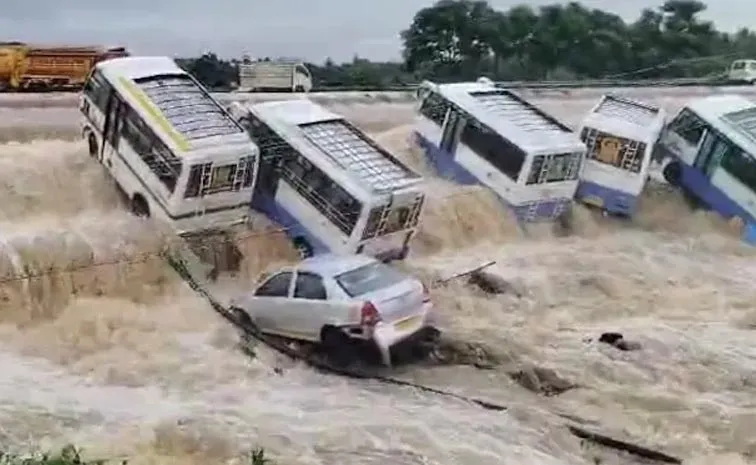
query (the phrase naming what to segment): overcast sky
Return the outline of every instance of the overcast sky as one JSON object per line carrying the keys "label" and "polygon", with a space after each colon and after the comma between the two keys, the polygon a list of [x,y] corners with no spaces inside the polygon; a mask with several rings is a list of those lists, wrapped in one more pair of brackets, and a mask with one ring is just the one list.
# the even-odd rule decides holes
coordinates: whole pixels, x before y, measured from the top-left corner
{"label": "overcast sky", "polygon": [[[183,0],[131,0],[124,2],[93,0],[6,0],[0,12],[0,40],[17,40],[29,42],[59,42],[84,44],[125,45],[135,53],[192,56],[211,50],[223,56],[290,56],[320,62],[329,56],[337,61],[348,60],[355,54],[377,60],[399,58],[400,44],[398,33],[409,25],[415,12],[419,9],[434,4],[433,0]],[[717,0],[712,3],[705,17],[715,21],[720,29],[733,30],[745,26],[756,27],[756,0]],[[583,0],[584,5],[616,12],[630,21],[637,16],[641,8],[658,6],[664,0]],[[499,9],[506,9],[523,1],[491,0],[490,4]],[[548,0],[529,0],[530,5],[554,3]]]}

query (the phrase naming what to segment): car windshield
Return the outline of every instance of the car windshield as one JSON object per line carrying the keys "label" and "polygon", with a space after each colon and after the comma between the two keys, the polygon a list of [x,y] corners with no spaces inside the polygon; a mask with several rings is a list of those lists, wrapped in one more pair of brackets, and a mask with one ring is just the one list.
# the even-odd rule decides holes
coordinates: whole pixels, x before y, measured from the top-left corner
{"label": "car windshield", "polygon": [[369,293],[374,291],[392,286],[406,279],[402,274],[390,267],[382,263],[377,262],[368,264],[341,274],[334,277],[336,281],[350,297],[355,297]]}

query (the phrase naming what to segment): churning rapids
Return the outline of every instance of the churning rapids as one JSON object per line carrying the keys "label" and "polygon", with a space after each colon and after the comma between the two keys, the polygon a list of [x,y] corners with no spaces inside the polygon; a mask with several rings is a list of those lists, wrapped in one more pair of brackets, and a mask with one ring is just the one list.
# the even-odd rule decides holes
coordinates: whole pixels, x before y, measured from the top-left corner
{"label": "churning rapids", "polygon": [[[735,240],[726,225],[703,213],[692,213],[678,196],[662,187],[650,188],[635,224],[612,222],[578,207],[571,236],[558,237],[545,228],[524,239],[492,196],[478,188],[462,188],[432,177],[416,151],[407,144],[413,107],[411,103],[332,104],[431,178],[433,198],[407,266],[426,276],[443,276],[494,258],[495,268],[520,294],[492,297],[459,282],[435,289],[435,300],[451,338],[485,347],[500,363],[489,371],[468,366],[404,367],[396,376],[511,406],[507,412],[490,412],[466,403],[409,389],[322,375],[261,348],[253,360],[236,349],[237,334],[183,284],[160,259],[150,254],[168,239],[123,210],[111,182],[78,140],[75,108],[0,108],[0,275],[0,443],[19,450],[72,442],[84,446],[86,455],[153,464],[221,464],[254,446],[264,446],[278,464],[536,464],[634,463],[631,459],[585,446],[562,427],[564,414],[598,422],[603,429],[686,458],[692,463],[741,464],[756,456],[756,342],[756,299],[754,253]],[[579,387],[556,397],[541,397],[515,384],[505,372],[529,364],[551,368]],[[244,280],[251,281],[261,269],[294,257],[282,234],[247,239]],[[594,100],[543,99],[537,103],[574,124],[589,109]],[[617,330],[643,344],[639,352],[621,352],[595,342],[600,332]],[[24,272],[40,276],[26,281],[11,278]],[[660,99],[671,111],[680,101]]]}

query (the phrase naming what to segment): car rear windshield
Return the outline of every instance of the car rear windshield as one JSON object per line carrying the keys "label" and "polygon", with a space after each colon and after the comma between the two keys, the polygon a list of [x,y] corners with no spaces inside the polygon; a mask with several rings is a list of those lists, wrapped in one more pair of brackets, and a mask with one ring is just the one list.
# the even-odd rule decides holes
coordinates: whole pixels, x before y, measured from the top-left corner
{"label": "car rear windshield", "polygon": [[356,297],[362,295],[392,286],[406,279],[402,274],[390,267],[382,263],[371,263],[341,274],[334,277],[336,281],[350,297]]}

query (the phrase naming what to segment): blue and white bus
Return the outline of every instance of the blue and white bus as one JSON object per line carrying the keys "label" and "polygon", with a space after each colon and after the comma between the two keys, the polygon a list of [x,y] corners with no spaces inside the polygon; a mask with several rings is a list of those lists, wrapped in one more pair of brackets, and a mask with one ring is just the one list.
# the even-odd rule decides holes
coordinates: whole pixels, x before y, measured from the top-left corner
{"label": "blue and white bus", "polygon": [[493,190],[515,213],[520,221],[532,222],[556,219],[567,211],[571,206],[586,148],[572,129],[510,91],[496,87],[490,80],[482,78],[475,82],[437,84],[427,81],[418,88],[419,109],[414,134],[415,139],[439,174],[463,184],[482,184]]}
{"label": "blue and white bus", "polygon": [[744,97],[736,95],[720,95],[696,99],[686,104],[666,126],[659,141],[660,150],[670,159],[662,172],[667,182],[682,189],[686,196],[702,206],[712,209],[724,217],[744,222],[745,227],[744,238],[753,244],[756,238],[753,233],[756,223],[756,103]]}
{"label": "blue and white bus", "polygon": [[261,156],[260,173],[252,199],[253,207],[284,227],[303,257],[321,253],[363,253],[387,260],[405,258],[409,251],[410,242],[417,230],[425,198],[423,178],[342,117],[308,99],[249,104],[233,103],[230,108],[233,115],[247,128],[252,138],[259,145]]}
{"label": "blue and white bus", "polygon": [[638,199],[646,183],[654,146],[664,126],[666,116],[664,110],[656,106],[614,95],[604,95],[583,121],[580,130],[580,137],[587,147],[587,153],[576,194],[576,199],[602,209],[608,213],[630,217],[634,214]]}

